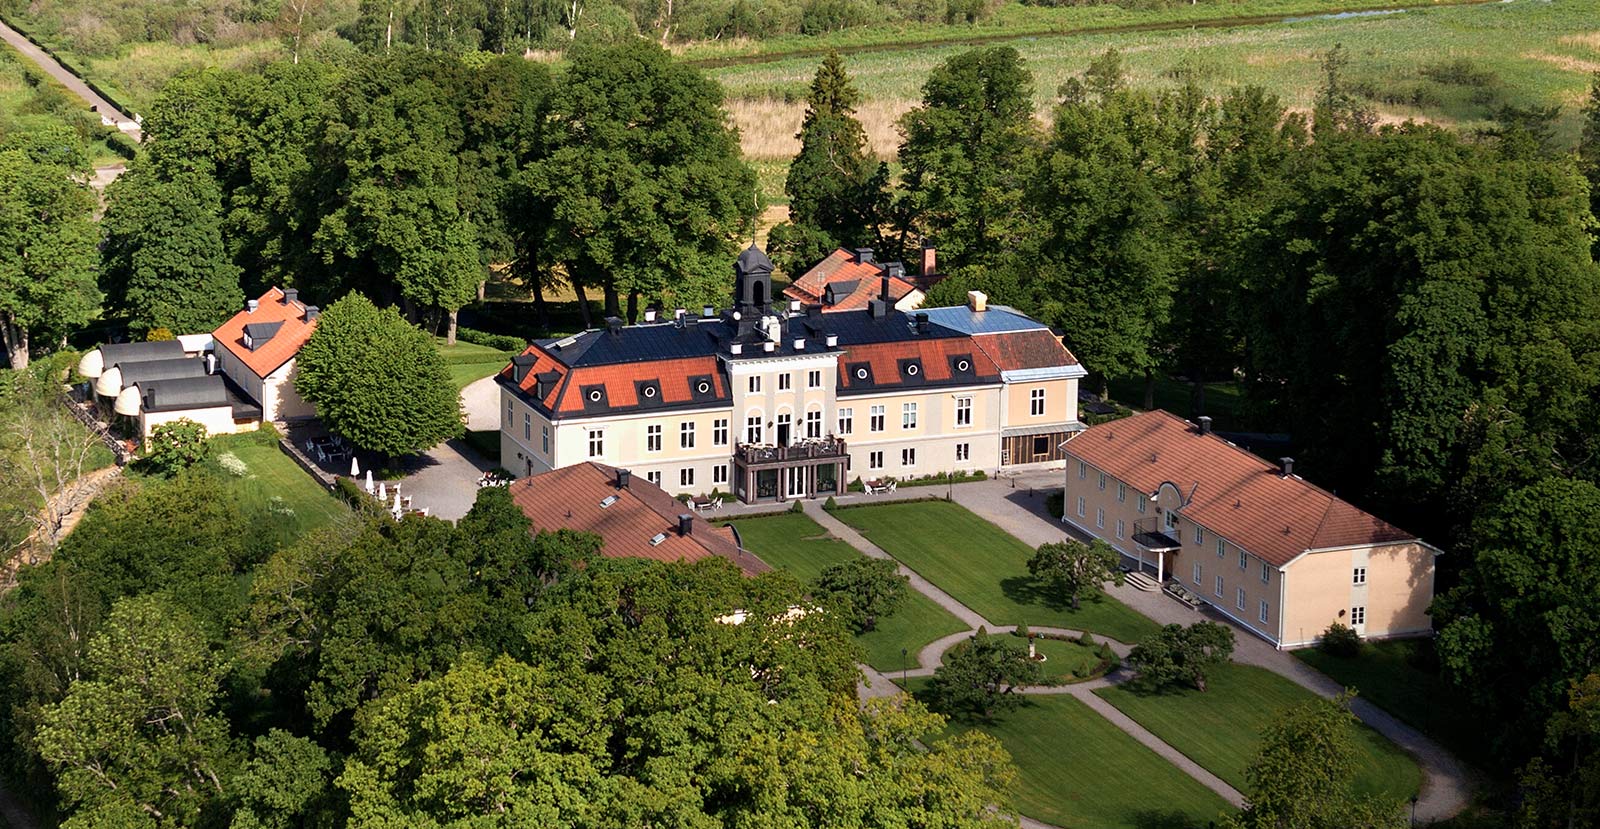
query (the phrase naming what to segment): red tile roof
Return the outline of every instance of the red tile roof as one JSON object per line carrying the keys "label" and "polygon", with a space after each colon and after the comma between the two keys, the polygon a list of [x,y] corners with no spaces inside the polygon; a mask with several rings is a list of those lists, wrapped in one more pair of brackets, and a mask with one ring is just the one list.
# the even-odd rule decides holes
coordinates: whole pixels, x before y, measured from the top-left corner
{"label": "red tile roof", "polygon": [[[838,359],[839,389],[843,392],[951,382],[954,378],[951,363],[952,356],[970,359],[973,383],[995,383],[1000,381],[1000,369],[984,351],[974,347],[972,337],[947,337],[935,339],[920,339],[852,346]],[[900,360],[920,359],[920,381],[909,381],[902,374]],[[870,364],[870,383],[858,378],[852,368],[864,363]]]}
{"label": "red tile roof", "polygon": [[[826,312],[865,309],[871,300],[880,297],[884,269],[879,263],[860,263],[853,253],[844,249],[837,249],[785,289],[783,293],[787,297],[809,303],[824,303]],[[897,302],[916,289],[916,285],[907,279],[890,277],[890,297]],[[846,296],[836,296],[833,303],[825,303],[825,292],[828,285],[835,285],[837,289],[847,283],[855,283]]]}
{"label": "red tile roof", "polygon": [[[678,534],[678,515],[692,514],[692,510],[640,476],[631,476],[628,488],[617,487],[615,468],[587,461],[514,481],[509,487],[514,502],[529,518],[535,530],[572,530],[597,533],[603,540],[603,556],[644,558],[667,562],[692,562],[714,556],[729,560],[750,576],[772,569],[755,555],[739,549],[731,529],[709,523],[698,516],[692,516],[689,535]],[[603,508],[600,503],[614,495],[618,500]],[[659,544],[651,545],[650,540],[659,534],[666,536]]]}
{"label": "red tile roof", "polygon": [[1008,371],[1076,365],[1078,361],[1057,336],[1048,330],[1037,329],[993,334],[981,334],[973,336],[973,342],[994,361],[1001,371]]}
{"label": "red tile roof", "polygon": [[[636,382],[659,381],[660,400],[657,405],[680,406],[697,402],[689,378],[710,376],[715,401],[726,402],[730,397],[716,357],[712,356],[568,368],[539,346],[533,345],[524,350],[523,355],[538,358],[517,386],[532,398],[539,374],[553,372],[560,376],[537,399],[544,408],[559,415],[585,412],[584,388],[599,385],[605,386],[606,412],[633,409],[641,406]],[[508,364],[499,374],[508,380],[514,377],[515,364]]]}
{"label": "red tile roof", "polygon": [[1065,444],[1066,453],[1145,493],[1154,493],[1164,483],[1173,483],[1189,502],[1180,508],[1180,514],[1275,566],[1281,566],[1308,550],[1419,540],[1416,536],[1365,512],[1297,476],[1282,477],[1279,468],[1213,434],[1201,435],[1191,423],[1164,411],[1157,410],[1091,427]]}
{"label": "red tile roof", "polygon": [[[316,321],[307,322],[304,318],[306,306],[297,300],[284,302],[284,293],[274,286],[258,299],[258,308],[253,312],[241,311],[222,324],[213,334],[215,347],[225,348],[260,378],[265,378],[296,356],[316,327]],[[243,339],[245,325],[282,323],[275,334],[266,342],[253,351],[245,346]]]}

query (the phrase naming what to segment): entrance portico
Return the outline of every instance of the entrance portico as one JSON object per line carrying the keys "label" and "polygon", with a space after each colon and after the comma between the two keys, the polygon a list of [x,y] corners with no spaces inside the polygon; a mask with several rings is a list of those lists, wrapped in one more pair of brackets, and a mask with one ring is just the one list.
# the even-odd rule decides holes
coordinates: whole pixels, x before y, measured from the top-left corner
{"label": "entrance portico", "polygon": [[830,437],[822,439],[803,440],[788,446],[774,446],[742,443],[737,445],[733,454],[735,495],[743,503],[789,500],[843,494],[848,477],[849,459],[843,439]]}

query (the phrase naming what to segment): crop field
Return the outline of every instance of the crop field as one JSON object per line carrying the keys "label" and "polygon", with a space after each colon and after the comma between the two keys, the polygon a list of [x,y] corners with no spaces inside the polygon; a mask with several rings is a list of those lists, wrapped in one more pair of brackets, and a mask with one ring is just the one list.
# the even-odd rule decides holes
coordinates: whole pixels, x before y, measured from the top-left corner
{"label": "crop field", "polygon": [[[1061,82],[1081,72],[1091,58],[1113,47],[1120,52],[1132,87],[1171,88],[1191,78],[1213,93],[1252,83],[1268,88],[1292,108],[1309,109],[1320,80],[1320,59],[1340,43],[1350,55],[1349,78],[1361,87],[1385,121],[1425,120],[1469,130],[1483,125],[1498,103],[1562,105],[1559,138],[1576,140],[1577,114],[1593,73],[1600,70],[1600,12],[1594,2],[1509,0],[1499,3],[1408,10],[1404,12],[1223,28],[1031,37],[1007,41],[1023,55],[1035,78],[1035,99],[1040,118],[1045,119]],[[792,157],[803,109],[803,95],[819,59],[808,55],[707,70],[727,89],[732,117],[741,130],[745,154],[754,160]],[[847,65],[865,99],[859,111],[875,150],[889,158],[899,141],[893,122],[919,100],[921,86],[931,68],[969,45],[921,45],[901,50],[869,50],[846,55]]]}

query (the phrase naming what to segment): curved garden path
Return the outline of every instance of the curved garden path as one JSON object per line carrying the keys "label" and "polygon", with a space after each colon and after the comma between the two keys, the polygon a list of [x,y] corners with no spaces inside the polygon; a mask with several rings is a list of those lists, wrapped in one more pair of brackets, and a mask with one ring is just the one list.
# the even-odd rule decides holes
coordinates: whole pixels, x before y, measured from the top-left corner
{"label": "curved garden path", "polygon": [[[1467,807],[1475,782],[1468,768],[1437,743],[1367,700],[1357,697],[1350,709],[1362,721],[1414,757],[1424,777],[1415,813],[1420,822],[1446,820]],[[1043,495],[1059,485],[1059,471],[1023,477],[959,484],[953,488],[955,501],[1033,547],[1073,534],[1067,526],[1047,516]],[[1094,690],[1127,681],[1128,675],[1121,668],[1104,677],[1068,685],[1026,688],[1024,694],[1069,694],[1236,806],[1243,804],[1242,794],[1094,694]],[[898,572],[909,577],[911,586],[969,625],[970,630],[942,637],[919,650],[918,667],[905,672],[905,676],[932,676],[946,650],[972,635],[980,625],[995,633],[1013,631],[1015,626],[995,625],[901,563]],[[1345,690],[1339,683],[1245,631],[1236,637],[1234,661],[1270,670],[1323,697],[1332,698]],[[1124,587],[1111,589],[1117,598],[1157,622],[1187,624],[1207,616],[1160,594]],[[892,556],[811,501],[805,501],[804,511],[831,533],[869,557],[894,560]],[[867,681],[861,690],[866,695],[887,696],[900,690],[887,676],[862,665]],[[1119,656],[1127,656],[1129,645],[1097,636],[1100,641],[1108,641]],[[1033,627],[1036,632],[1077,636],[1079,632],[1065,629]],[[1024,828],[1048,829],[1048,825],[1025,819]],[[1235,627],[1223,616],[1213,620]],[[840,502],[857,501],[847,495]]]}

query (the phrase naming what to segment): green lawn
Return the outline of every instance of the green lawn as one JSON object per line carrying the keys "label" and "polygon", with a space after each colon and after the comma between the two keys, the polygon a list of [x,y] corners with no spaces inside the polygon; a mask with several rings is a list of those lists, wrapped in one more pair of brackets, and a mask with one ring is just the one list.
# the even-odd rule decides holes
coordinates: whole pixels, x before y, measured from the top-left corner
{"label": "green lawn", "polygon": [[[1066,684],[1090,678],[1099,666],[1101,661],[1096,648],[1086,647],[1076,642],[1042,638],[1035,638],[1035,652],[1046,657],[1041,667],[1047,680],[1062,684]],[[1025,647],[1025,640],[1017,639]]]}
{"label": "green lawn", "polygon": [[[730,521],[739,531],[745,547],[773,566],[790,570],[803,582],[809,582],[830,565],[849,560],[861,554],[852,546],[828,535],[824,528],[802,513]],[[881,671],[891,672],[916,665],[916,655],[922,647],[943,636],[965,630],[965,625],[922,594],[911,591],[905,604],[896,614],[879,620],[877,629],[857,638],[865,651],[868,664]]]}
{"label": "green lawn", "polygon": [[462,364],[454,364],[447,366],[452,382],[458,390],[478,380],[495,374],[505,367],[506,361],[497,359],[493,362]]}
{"label": "green lawn", "polygon": [[[1261,733],[1281,709],[1312,699],[1311,692],[1285,678],[1259,667],[1230,664],[1209,675],[1206,692],[1187,690],[1145,695],[1123,686],[1100,689],[1096,693],[1157,736],[1238,789],[1246,787],[1245,771],[1257,751]],[[1359,771],[1355,785],[1359,792],[1406,800],[1419,790],[1422,774],[1411,757],[1371,729],[1360,725],[1357,738]]]}
{"label": "green lawn", "polygon": [[1470,708],[1460,698],[1460,694],[1439,676],[1433,665],[1432,643],[1426,639],[1365,643],[1360,657],[1349,659],[1328,655],[1314,648],[1294,651],[1295,656],[1345,686],[1356,689],[1361,696],[1437,741],[1466,760],[1483,765],[1493,765],[1492,758],[1485,756],[1487,745]]}
{"label": "green lawn", "polygon": [[218,436],[210,442],[213,460],[228,452],[244,463],[248,471],[242,479],[223,471],[222,478],[231,481],[247,502],[272,503],[274,498],[281,499],[281,506],[293,512],[292,516],[284,515],[295,524],[297,534],[303,533],[350,514],[348,506],[325,489],[281,450],[275,442],[265,443],[259,435]]}
{"label": "green lawn", "polygon": [[838,509],[833,515],[855,528],[903,563],[996,625],[1023,624],[1085,630],[1130,644],[1159,629],[1157,624],[1108,595],[1084,603],[1078,612],[1042,596],[1035,580],[1027,573],[1026,562],[1033,551],[1022,542],[957,504],[936,500],[928,500]]}
{"label": "green lawn", "polygon": [[444,338],[435,338],[436,349],[444,359],[452,381],[458,390],[477,380],[493,375],[505,367],[510,357],[508,353],[495,348],[466,342],[459,340],[452,346],[444,345]]}
{"label": "green lawn", "polygon": [[1059,826],[1090,829],[1200,829],[1232,809],[1224,800],[1074,698],[1056,695],[1031,697],[1022,709],[1003,715],[996,723],[980,725],[951,723],[952,734],[978,727],[1002,741],[1020,772],[1012,807],[1024,815]]}

